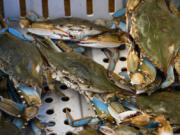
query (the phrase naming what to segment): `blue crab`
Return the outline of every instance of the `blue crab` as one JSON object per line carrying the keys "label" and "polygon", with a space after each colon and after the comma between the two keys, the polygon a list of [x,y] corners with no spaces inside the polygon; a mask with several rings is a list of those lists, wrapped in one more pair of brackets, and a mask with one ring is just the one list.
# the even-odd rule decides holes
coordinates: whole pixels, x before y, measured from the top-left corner
{"label": "blue crab", "polygon": [[[126,13],[126,23],[128,31],[127,37],[124,43],[128,45],[129,49],[127,57],[127,74],[123,73],[121,75],[135,87],[137,93],[148,92],[149,94],[153,91],[160,88],[164,88],[169,86],[175,81],[174,72],[174,67],[179,77],[180,71],[179,56],[179,49],[180,45],[178,37],[180,30],[177,28],[180,24],[179,13],[171,1],[159,0],[160,1],[152,0],[143,1],[141,0],[129,0],[127,4]],[[115,61],[116,57],[112,57],[109,68],[110,71],[113,71],[115,65]],[[160,70],[164,75],[162,75],[159,71]],[[116,54],[112,56],[117,56]],[[150,10],[153,9],[153,11]]]}
{"label": "blue crab", "polygon": [[[141,109],[145,112],[151,115],[152,114],[160,115],[164,115],[164,117],[168,119],[173,128],[174,132],[175,131],[179,129],[180,119],[180,112],[179,114],[180,107],[179,102],[180,102],[179,98],[180,96],[180,92],[177,90],[180,88],[176,87],[175,88],[169,87],[171,88],[167,88],[164,92],[164,90],[160,91],[158,91],[154,93],[150,96],[144,95],[137,95],[136,98],[136,102]],[[176,104],[173,103],[176,101]]]}
{"label": "blue crab", "polygon": [[[39,107],[40,107],[41,103],[39,94],[41,93],[42,84],[42,77],[39,75],[43,72],[40,70],[43,63],[43,61],[38,51],[35,46],[36,45],[32,46],[32,44],[28,42],[19,39],[7,33],[5,33],[0,35],[1,48],[0,50],[1,54],[0,59],[1,66],[0,69],[4,72],[8,74],[11,81],[12,80],[14,84],[14,85],[18,90],[20,95],[22,94],[23,97],[28,101],[30,106],[32,106],[31,111],[33,116],[27,116],[27,120],[33,117],[37,112]],[[25,86],[29,86],[33,88],[34,88],[32,95],[29,93],[31,89]],[[26,97],[26,94],[29,94],[33,97]],[[32,56],[31,55],[31,54],[36,54]]]}
{"label": "blue crab", "polygon": [[[38,41],[40,51],[43,56],[47,60],[48,64],[47,68],[51,74],[50,74],[49,78],[59,81],[66,84],[69,87],[77,90],[81,93],[85,95],[88,99],[94,106],[96,110],[98,117],[87,117],[83,119],[74,120],[70,114],[68,110],[66,110],[66,113],[69,124],[73,126],[81,126],[90,122],[94,122],[97,123],[102,120],[107,120],[113,122],[113,118],[119,120],[119,123],[124,122],[128,117],[132,117],[138,115],[142,117],[145,115],[139,110],[134,102],[133,93],[130,91],[124,90],[118,87],[109,79],[107,75],[107,71],[101,66],[90,59],[78,53],[72,52],[71,53],[67,52],[59,52],[57,47],[54,46],[56,45],[46,41]],[[157,129],[159,121],[155,119],[155,121],[152,125]],[[125,111],[124,107],[125,107],[132,111],[130,113]],[[94,93],[98,93],[97,97]],[[105,95],[109,92],[109,96]],[[170,126],[169,132],[171,132],[171,128]],[[146,123],[148,125],[150,121]],[[96,71],[95,73],[91,71]],[[169,123],[166,124],[169,126]],[[162,120],[166,121],[165,119]],[[111,74],[114,75],[116,74]]]}
{"label": "blue crab", "polygon": [[54,39],[69,40],[73,40],[78,41],[89,35],[94,35],[99,34],[103,32],[109,31],[111,30],[106,27],[105,27],[98,25],[95,24],[90,21],[78,18],[56,18],[58,19],[50,20],[44,20],[32,22],[30,23],[28,20],[24,19],[20,19],[19,22],[21,23],[19,24],[27,27],[28,32],[38,35],[43,36],[47,36],[50,38]]}
{"label": "blue crab", "polygon": [[13,86],[13,87],[8,88],[6,92],[10,96],[7,96],[7,94],[1,96],[1,101],[0,110],[14,117],[14,124],[20,125],[19,126],[20,130],[25,124],[35,117],[38,112],[41,105],[41,95],[43,87],[43,67],[44,61],[41,56],[35,44],[27,41],[22,40],[6,32],[1,34],[0,35],[0,53],[1,51],[0,60],[0,70],[7,75],[9,79],[8,84],[8,86],[10,81]]}
{"label": "blue crab", "polygon": [[[97,106],[96,110],[98,113],[98,109],[104,106],[106,108],[103,110],[99,109],[99,114],[100,118],[105,119],[103,118],[108,119],[112,122],[113,117],[110,115],[106,104],[102,103],[105,101],[100,101],[93,98],[89,97],[89,93],[93,92],[94,93],[104,94],[111,93],[122,93],[122,95],[130,96],[130,97],[134,95],[134,92],[130,90],[125,90],[115,85],[110,79],[107,74],[107,70],[102,66],[96,63],[92,60],[89,58],[78,53],[72,52],[60,52],[55,49],[59,49],[55,47],[52,47],[57,45],[51,43],[53,42],[47,42],[47,40],[45,41],[39,41],[40,49],[40,51],[44,57],[45,57],[49,64],[47,65],[49,65],[48,69],[51,74],[49,77],[53,80],[60,81],[60,82],[65,84],[69,87],[73,89],[77,90],[82,94],[86,96],[90,101],[92,103],[96,106]],[[96,117],[88,117],[84,119],[80,119],[75,121],[72,117],[69,112],[67,112],[67,116],[69,120],[69,123],[74,126],[80,126],[90,121]],[[132,112],[137,114],[137,111]],[[114,74],[113,75],[117,77],[117,76],[118,75]],[[104,113],[108,111],[107,115]]]}
{"label": "blue crab", "polygon": [[117,47],[121,45],[121,43],[120,39],[123,38],[123,35],[120,31],[120,33],[112,26],[109,28],[105,26],[100,25],[91,21],[78,18],[59,18],[51,20],[47,20],[43,19],[39,20],[36,18],[40,18],[36,15],[31,14],[27,13],[27,19],[23,18],[19,19],[17,19],[22,27],[28,30],[28,32],[35,34],[33,35],[46,36],[52,39],[60,40],[64,40],[77,41],[77,44],[81,46],[89,47],[102,48],[110,47],[111,48]]}
{"label": "blue crab", "polygon": [[[49,69],[52,74],[52,79],[59,81],[60,81],[65,84],[69,87],[77,90],[84,91],[89,91],[99,93],[109,93],[117,91],[117,92],[121,92],[125,94],[131,94],[134,92],[127,91],[118,87],[108,78],[107,74],[107,70],[102,66],[98,64],[89,58],[78,53],[74,52],[60,52],[55,49],[48,43],[44,43],[40,41],[39,42],[40,47],[40,51],[42,54],[47,60],[50,66]],[[117,76],[118,75],[114,74],[113,75],[117,77]]]}
{"label": "blue crab", "polygon": [[[0,69],[9,74],[10,78],[14,84],[16,89],[18,89],[18,93],[25,98],[25,101],[29,101],[28,105],[33,107],[30,108],[35,110],[34,103],[32,106],[30,103],[29,98],[34,95],[39,96],[40,93],[36,93],[36,91],[30,88],[26,88],[25,84],[26,85],[37,88],[41,91],[42,85],[42,80],[43,76],[46,76],[48,83],[49,89],[55,89],[53,84],[54,80],[59,81],[66,84],[68,87],[76,89],[80,91],[92,91],[98,93],[111,93],[116,91],[122,93],[126,95],[132,95],[132,92],[124,90],[118,87],[108,78],[107,74],[107,70],[101,66],[90,59],[78,53],[72,52],[65,52],[57,51],[58,47],[48,38],[43,42],[37,40],[39,47],[39,52],[43,55],[44,59],[43,60],[40,54],[36,53],[37,49],[35,44],[17,38],[7,33],[3,33],[5,34],[1,34],[2,50],[4,46],[10,48],[1,54],[2,60],[4,57],[3,53],[12,52],[8,54],[9,58],[14,53],[18,59],[19,64],[20,63],[20,68],[16,61],[16,68],[10,68],[13,62],[7,64],[9,64],[6,70],[4,68]],[[1,107],[2,110],[11,115],[20,117],[19,114],[24,110],[19,107],[17,103],[13,102],[10,107],[10,109]],[[29,53],[25,53],[26,48],[30,48],[26,50],[31,50],[35,51],[30,53],[34,54],[35,53],[38,58],[37,64],[36,61],[37,59],[29,57]],[[31,111],[23,111],[32,118],[26,118],[23,114],[22,117],[28,120],[33,118],[38,111],[38,107],[34,115]],[[16,54],[19,50],[18,48],[22,48],[22,53],[23,57],[18,58],[20,54]],[[3,99],[8,105],[11,100],[6,101],[4,97]],[[21,34],[16,31],[15,34],[21,37]],[[24,60],[19,59],[24,57],[26,63],[22,63]],[[24,80],[27,80],[27,83],[21,80],[21,75]],[[17,78],[12,77],[12,74],[16,74]],[[20,70],[22,68],[26,71],[25,73]],[[21,123],[20,120],[16,120],[16,123]],[[14,70],[12,72],[8,72],[8,69]],[[5,59],[3,62],[3,68],[5,65]],[[39,105],[36,100],[35,105]],[[9,42],[5,42],[8,38]],[[32,74],[28,74],[30,70]],[[97,72],[92,75],[95,70]],[[49,43],[53,46],[49,46],[48,42]],[[12,45],[17,44],[16,47]],[[18,49],[11,49],[13,47]],[[16,108],[20,109],[18,111],[14,111],[18,109]],[[25,46],[20,47],[22,45],[27,45]],[[34,98],[39,101],[38,98]],[[29,82],[28,81],[32,81],[33,83]],[[13,112],[10,111],[13,109]],[[28,95],[26,94],[31,93]]]}
{"label": "blue crab", "polygon": [[[144,58],[148,58],[152,63],[154,65],[164,73],[166,80],[161,85],[162,88],[170,86],[174,81],[175,79],[173,69],[174,67],[179,75],[180,74],[179,69],[180,68],[179,63],[179,51],[180,43],[178,35],[180,34],[180,31],[178,27],[180,24],[180,20],[176,11],[175,7],[168,5],[173,5],[172,1],[158,0],[149,0],[145,1],[137,0],[129,0],[127,4],[127,26],[135,42],[140,49],[140,60],[133,60],[137,63],[141,63],[139,64],[143,66]],[[150,73],[150,75],[146,73],[147,76],[150,76],[150,80],[148,84],[153,82],[155,79],[156,73],[154,69],[154,71]],[[129,69],[132,71],[132,76],[135,69]],[[140,75],[138,75],[139,80],[142,80]],[[134,50],[130,50],[130,54],[132,54]],[[143,70],[138,73],[142,75]],[[142,84],[145,79],[138,84]]]}

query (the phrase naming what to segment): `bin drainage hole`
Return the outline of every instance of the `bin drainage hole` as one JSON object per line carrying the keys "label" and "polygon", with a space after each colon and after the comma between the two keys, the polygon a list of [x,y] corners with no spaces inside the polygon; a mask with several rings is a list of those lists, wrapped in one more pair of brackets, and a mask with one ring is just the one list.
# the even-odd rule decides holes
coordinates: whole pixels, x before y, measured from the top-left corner
{"label": "bin drainage hole", "polygon": [[49,115],[51,115],[55,112],[54,111],[53,109],[49,109],[45,112]]}
{"label": "bin drainage hole", "polygon": [[103,61],[104,63],[108,63],[109,59],[108,58],[104,58]]}
{"label": "bin drainage hole", "polygon": [[65,97],[67,96],[61,98],[61,100],[65,102],[69,101],[69,97]]}
{"label": "bin drainage hole", "polygon": [[68,132],[64,135],[74,135],[74,133],[72,132]]}
{"label": "bin drainage hole", "polygon": [[47,86],[45,86],[44,89],[45,91],[49,91],[49,87]]}
{"label": "bin drainage hole", "polygon": [[51,133],[48,135],[58,135],[55,133]]}
{"label": "bin drainage hole", "polygon": [[47,103],[50,103],[54,100],[50,97],[49,97],[45,99],[46,104]]}
{"label": "bin drainage hole", "polygon": [[71,109],[67,107],[63,109],[63,112],[66,113],[66,108],[70,113],[71,111]]}
{"label": "bin drainage hole", "polygon": [[60,89],[65,90],[68,88],[66,85],[62,85],[61,84]]}
{"label": "bin drainage hole", "polygon": [[104,52],[104,49],[101,49],[102,52]]}
{"label": "bin drainage hole", "polygon": [[53,121],[49,121],[48,124],[49,127],[52,127],[56,125],[57,124]]}
{"label": "bin drainage hole", "polygon": [[125,44],[121,45],[117,48],[120,50],[125,50],[126,48]]}
{"label": "bin drainage hole", "polygon": [[121,70],[122,72],[126,72],[127,70],[127,68],[122,68]]}
{"label": "bin drainage hole", "polygon": [[119,60],[122,61],[126,61],[126,57],[120,57]]}
{"label": "bin drainage hole", "polygon": [[69,125],[67,118],[64,122],[65,125]]}

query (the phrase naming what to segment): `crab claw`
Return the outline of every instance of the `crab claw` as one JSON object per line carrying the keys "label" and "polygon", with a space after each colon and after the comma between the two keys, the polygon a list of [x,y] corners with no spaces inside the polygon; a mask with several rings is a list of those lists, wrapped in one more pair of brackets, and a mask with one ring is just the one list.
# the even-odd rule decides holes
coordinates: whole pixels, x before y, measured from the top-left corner
{"label": "crab claw", "polygon": [[134,84],[141,84],[145,83],[144,78],[144,77],[141,73],[137,72],[133,74],[130,74],[131,83]]}
{"label": "crab claw", "polygon": [[136,126],[137,127],[143,127],[149,124],[151,116],[146,114],[142,114],[144,115],[139,115],[125,120],[120,123],[123,123],[128,122]]}
{"label": "crab claw", "polygon": [[175,80],[174,74],[174,70],[172,66],[170,65],[168,69],[166,80],[161,84],[161,88],[165,88],[171,85]]}
{"label": "crab claw", "polygon": [[[124,38],[122,34],[121,32],[107,32],[105,33],[104,33],[88,37],[84,38],[84,40],[81,40],[78,44],[78,45],[88,47],[103,48],[113,48],[118,47],[122,44],[125,43]],[[120,36],[122,35],[122,37]]]}
{"label": "crab claw", "polygon": [[15,102],[9,99],[5,98],[4,99],[1,95],[0,97],[0,110],[1,110],[6,113],[12,116],[17,117],[21,117],[22,113],[24,109],[24,107],[22,105]]}
{"label": "crab claw", "polygon": [[59,28],[49,24],[41,23],[33,23],[30,28],[26,29],[28,30],[28,32],[41,36],[46,36],[53,39],[69,40],[71,40],[73,38],[72,35],[71,35],[64,31],[60,29]]}

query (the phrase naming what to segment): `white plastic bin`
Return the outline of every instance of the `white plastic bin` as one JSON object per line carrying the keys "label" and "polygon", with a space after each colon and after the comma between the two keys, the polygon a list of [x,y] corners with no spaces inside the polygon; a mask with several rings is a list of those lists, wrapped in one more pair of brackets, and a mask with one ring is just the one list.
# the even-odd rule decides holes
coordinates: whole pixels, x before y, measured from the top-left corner
{"label": "white plastic bin", "polygon": [[[66,17],[77,17],[92,20],[98,18],[111,19],[113,12],[109,12],[109,4],[114,1],[114,12],[125,7],[126,0],[92,0],[92,14],[87,14],[87,0],[2,0],[0,4],[0,13],[5,17],[19,17],[26,12],[30,11],[34,11],[42,16],[46,14],[48,13],[48,17],[52,19],[60,17],[65,17],[66,12],[65,7],[65,1],[69,1],[70,11],[71,15]],[[73,128],[66,123],[66,117],[63,111],[65,108],[69,108],[71,111],[71,113],[75,119],[80,118],[84,116],[94,115],[94,113],[91,109],[91,106],[88,105],[83,96],[82,96],[77,92],[73,90],[68,89],[62,84],[60,84],[56,87],[60,89],[67,95],[68,99],[69,100],[65,100],[57,96],[53,93],[49,94],[42,99],[43,104],[37,116],[40,119],[45,122],[55,122],[55,126],[49,127],[47,129],[47,135],[72,135],[72,133],[82,129],[83,128]],[[100,49],[93,49],[92,54],[92,58],[97,62],[101,64],[105,67],[107,67],[107,63],[103,61],[106,57]],[[121,72],[121,68],[125,68],[126,64],[126,61],[121,61],[121,64],[119,61],[115,71],[117,73]],[[120,52],[120,57],[126,57],[126,49]],[[46,8],[47,9],[43,9],[44,3]],[[46,13],[42,12],[45,10]]]}

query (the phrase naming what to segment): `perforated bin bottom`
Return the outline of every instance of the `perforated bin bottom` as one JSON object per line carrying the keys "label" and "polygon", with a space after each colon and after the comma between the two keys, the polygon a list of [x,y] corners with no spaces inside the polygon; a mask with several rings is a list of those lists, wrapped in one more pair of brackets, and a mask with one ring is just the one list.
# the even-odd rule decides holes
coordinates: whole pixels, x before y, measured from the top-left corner
{"label": "perforated bin bottom", "polygon": [[[83,96],[78,93],[77,91],[70,89],[68,89],[66,85],[62,84],[57,84],[56,87],[64,93],[67,97],[60,97],[54,94],[55,93],[50,93],[47,95],[42,99],[42,103],[43,103],[37,116],[41,121],[46,122],[55,123],[55,125],[50,127],[47,127],[46,131],[48,135],[72,135],[73,132],[78,132],[76,131],[82,130],[82,127],[78,128],[74,128],[68,125],[67,121],[66,120],[65,109],[68,108],[72,115],[74,119],[77,119],[86,116],[95,116],[94,112]],[[107,68],[108,64],[108,61],[106,57],[101,49],[92,49],[92,52],[91,50],[87,51],[86,55],[87,55],[93,59],[93,60]],[[122,70],[126,70],[126,60],[127,48],[126,50],[124,46],[121,46],[120,56],[119,60],[115,69],[115,71],[118,75],[121,71]]]}

